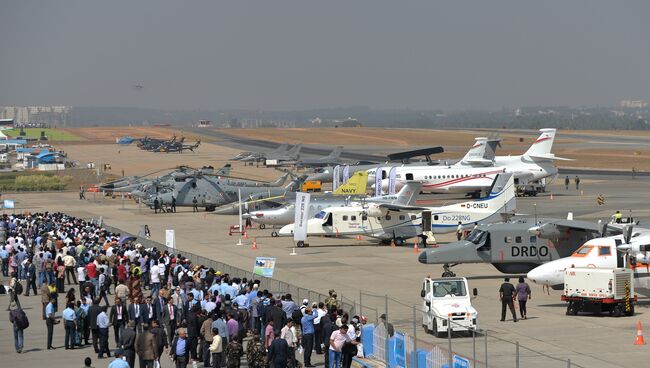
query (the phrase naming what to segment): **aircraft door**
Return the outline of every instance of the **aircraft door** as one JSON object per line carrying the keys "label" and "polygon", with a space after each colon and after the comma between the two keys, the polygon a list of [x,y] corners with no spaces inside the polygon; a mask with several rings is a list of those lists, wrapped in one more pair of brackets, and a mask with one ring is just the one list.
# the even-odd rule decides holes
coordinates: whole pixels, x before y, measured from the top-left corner
{"label": "aircraft door", "polygon": [[431,211],[423,211],[422,214],[421,228],[422,232],[430,232],[431,230]]}
{"label": "aircraft door", "polygon": [[[624,268],[625,266],[625,252],[615,251],[616,252],[617,262],[617,267],[620,268]],[[618,239],[615,239],[615,242],[616,248],[620,245],[622,244],[622,240]]]}

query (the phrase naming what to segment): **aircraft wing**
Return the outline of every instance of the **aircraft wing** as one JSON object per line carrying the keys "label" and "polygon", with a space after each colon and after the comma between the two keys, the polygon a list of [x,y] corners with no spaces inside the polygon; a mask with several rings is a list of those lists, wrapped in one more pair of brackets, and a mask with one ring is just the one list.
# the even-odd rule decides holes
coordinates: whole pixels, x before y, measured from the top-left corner
{"label": "aircraft wing", "polygon": [[394,204],[379,204],[378,207],[384,209],[386,209],[392,211],[418,211],[427,210],[427,207],[410,206]]}

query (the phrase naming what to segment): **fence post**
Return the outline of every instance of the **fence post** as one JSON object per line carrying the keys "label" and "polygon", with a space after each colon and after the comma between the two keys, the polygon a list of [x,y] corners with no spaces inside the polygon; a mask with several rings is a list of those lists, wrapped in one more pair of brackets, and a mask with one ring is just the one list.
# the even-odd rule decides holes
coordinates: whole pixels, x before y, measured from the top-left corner
{"label": "fence post", "polygon": [[485,330],[485,366],[487,368],[488,366],[488,330]]}
{"label": "fence post", "polygon": [[388,297],[386,293],[385,296],[385,314],[386,318],[385,325],[386,330],[385,349],[385,360],[387,367],[389,364],[389,342],[388,325],[389,321],[388,312]]}
{"label": "fence post", "polygon": [[417,331],[416,312],[416,308],[414,304],[412,308],[413,312],[413,349],[414,357],[413,355],[414,360],[413,365],[414,368],[418,368],[418,364],[417,343]]}
{"label": "fence post", "polygon": [[363,316],[362,311],[362,292],[363,291],[359,290],[359,316],[361,317]]}
{"label": "fence post", "polygon": [[448,345],[449,351],[448,350],[449,361],[449,366],[452,367],[453,365],[453,360],[452,345],[451,334],[452,336],[451,330],[452,332],[451,325],[451,318],[452,317],[448,316],[447,324],[448,326],[447,330],[448,334]]}
{"label": "fence post", "polygon": [[474,367],[475,366],[477,366],[476,361],[476,331],[474,327],[472,330],[473,354],[472,358]]}
{"label": "fence post", "polygon": [[515,363],[515,367],[518,368],[520,367],[519,360],[520,360],[519,353],[519,343],[517,340],[516,345],[516,353],[515,357],[516,359]]}

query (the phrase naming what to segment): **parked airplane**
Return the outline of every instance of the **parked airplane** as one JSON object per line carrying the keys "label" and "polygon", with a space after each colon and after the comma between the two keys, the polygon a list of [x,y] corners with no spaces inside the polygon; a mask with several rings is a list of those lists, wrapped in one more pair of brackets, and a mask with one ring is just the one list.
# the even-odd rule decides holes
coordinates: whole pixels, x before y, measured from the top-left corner
{"label": "parked airplane", "polygon": [[[312,197],[309,204],[308,213],[308,218],[312,217],[324,209],[336,207],[342,207],[358,205],[365,206],[370,204],[381,203],[409,206],[414,206],[421,184],[415,182],[406,184],[400,192],[395,195],[385,195],[381,196],[365,197],[365,191],[356,195],[350,195],[352,190],[341,190],[342,188],[360,186],[366,184],[364,174],[359,172],[354,175],[349,181],[341,186],[331,195]],[[259,211],[254,211],[248,215],[253,221],[259,224],[260,229],[264,229],[267,225],[274,226],[282,226],[293,223],[295,216],[295,204],[291,203],[278,208]],[[271,235],[275,237],[279,235],[275,230]],[[352,183],[356,176],[359,178]],[[363,184],[360,180],[364,180]]]}
{"label": "parked airplane", "polygon": [[489,263],[502,273],[511,274],[520,274],[530,271],[541,264],[568,256],[572,253],[584,242],[600,236],[602,228],[594,223],[565,219],[543,219],[521,218],[511,222],[490,224],[481,224],[475,229],[463,240],[428,249],[420,254],[418,258],[420,263],[429,264],[443,264],[443,277],[453,277],[456,275],[448,268],[465,263]]}
{"label": "parked airplane", "polygon": [[[513,179],[511,174],[497,176],[491,188],[487,197],[471,202],[463,202],[452,205],[439,207],[424,207],[374,203],[341,207],[334,207],[325,209],[307,222],[307,236],[314,236],[322,235],[329,236],[348,236],[363,235],[380,239],[385,243],[394,240],[396,244],[402,244],[408,239],[418,236],[422,237],[422,245],[426,247],[426,239],[435,233],[446,233],[454,231],[460,223],[464,227],[469,227],[477,223],[485,223],[503,220],[503,215],[510,213],[515,207],[515,195]],[[282,237],[293,235],[294,224],[290,224],[282,228],[279,233]]]}
{"label": "parked airplane", "polygon": [[[260,224],[260,229],[264,229],[268,225],[285,225],[291,223],[294,218],[293,205],[289,202],[295,202],[295,197],[292,192],[280,198],[266,199],[250,201],[241,203],[243,212],[249,212],[244,214],[244,217],[249,217],[254,221]],[[365,196],[367,184],[367,173],[363,172],[357,172],[346,183],[340,186],[331,193],[327,193],[322,196],[311,196],[314,201],[327,198],[336,198],[340,199],[341,196]],[[239,203],[233,203],[233,204],[222,206],[215,210],[215,214],[230,215],[234,215],[239,213]],[[278,236],[275,232],[272,236]],[[266,209],[269,207],[273,209]]]}
{"label": "parked airplane", "polygon": [[305,168],[321,167],[340,164],[341,163],[340,156],[344,147],[338,146],[328,155],[323,157],[310,159],[301,159],[295,163],[296,167]]}
{"label": "parked airplane", "polygon": [[164,187],[154,194],[149,196],[145,203],[151,206],[156,198],[163,204],[171,204],[173,195],[176,199],[176,207],[190,207],[194,205],[194,199],[196,199],[198,207],[204,208],[208,211],[214,211],[217,207],[239,201],[239,191],[243,200],[252,200],[280,196],[288,192],[297,190],[300,186],[301,179],[294,179],[287,185],[282,185],[291,174],[287,173],[273,183],[259,183],[252,186],[253,182],[241,181],[237,182],[222,178],[215,178],[199,174],[194,176],[185,178],[181,181],[177,181],[171,186]]}
{"label": "parked airplane", "polygon": [[249,157],[254,156],[258,158],[262,158],[268,155],[284,153],[287,151],[288,145],[287,143],[283,143],[275,149],[267,153],[261,152],[254,152],[244,151],[233,157],[229,160],[241,160]]}
{"label": "parked airplane", "polygon": [[291,161],[299,159],[299,154],[303,144],[298,144],[287,150],[287,145],[283,144],[277,149],[268,153],[256,152],[247,157],[241,158],[240,161],[247,162],[261,161],[270,160],[275,160],[279,162],[286,161]]}
{"label": "parked airplane", "polygon": [[[553,165],[553,160],[567,160],[555,156],[551,151],[557,129],[540,129],[541,135],[522,156],[496,156],[494,166],[488,167],[466,167],[458,165],[442,167],[420,166],[402,166],[396,167],[395,181],[397,190],[405,182],[411,180],[423,181],[423,191],[435,193],[477,193],[489,187],[495,175],[504,172],[514,174],[515,181],[519,185],[543,179],[557,174],[557,168]],[[382,186],[386,191],[390,183],[389,174],[391,167],[382,167]],[[375,177],[375,170],[370,169],[369,174],[369,180],[373,181]]]}
{"label": "parked airplane", "polygon": [[527,277],[535,283],[549,286],[556,290],[564,289],[564,272],[567,268],[578,267],[613,268],[633,268],[637,287],[650,288],[650,272],[649,268],[650,260],[650,229],[644,228],[636,228],[632,225],[628,225],[623,228],[623,233],[619,235],[595,238],[586,242],[570,256],[544,264],[528,272]]}

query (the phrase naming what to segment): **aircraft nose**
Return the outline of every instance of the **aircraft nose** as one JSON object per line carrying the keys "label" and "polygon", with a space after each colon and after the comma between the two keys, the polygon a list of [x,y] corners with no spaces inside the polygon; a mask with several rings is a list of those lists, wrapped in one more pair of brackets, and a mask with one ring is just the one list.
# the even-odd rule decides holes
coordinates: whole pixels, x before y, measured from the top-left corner
{"label": "aircraft nose", "polygon": [[422,252],[421,252],[418,257],[418,261],[421,263],[425,264],[429,263],[427,261],[427,252],[426,250]]}
{"label": "aircraft nose", "polygon": [[293,235],[293,224],[289,224],[291,225],[287,225],[281,228],[278,233],[281,236],[288,236]]}

